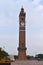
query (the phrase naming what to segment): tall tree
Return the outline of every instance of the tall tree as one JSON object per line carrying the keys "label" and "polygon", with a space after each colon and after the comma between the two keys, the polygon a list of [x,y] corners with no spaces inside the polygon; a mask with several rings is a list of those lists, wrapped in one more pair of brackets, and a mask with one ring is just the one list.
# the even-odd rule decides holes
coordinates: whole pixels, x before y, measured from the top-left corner
{"label": "tall tree", "polygon": [[0,60],[5,57],[9,55],[8,53],[0,48]]}

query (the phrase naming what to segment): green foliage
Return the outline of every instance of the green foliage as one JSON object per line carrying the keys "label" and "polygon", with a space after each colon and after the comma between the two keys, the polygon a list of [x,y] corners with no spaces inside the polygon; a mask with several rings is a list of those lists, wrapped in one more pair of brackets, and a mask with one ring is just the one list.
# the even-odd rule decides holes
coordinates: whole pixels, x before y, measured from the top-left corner
{"label": "green foliage", "polygon": [[34,59],[34,57],[29,55],[27,55],[27,59],[29,60],[30,59]]}
{"label": "green foliage", "polygon": [[0,48],[0,60],[5,57],[8,56],[8,55],[9,54]]}
{"label": "green foliage", "polygon": [[27,59],[30,59],[30,56],[28,54]]}
{"label": "green foliage", "polygon": [[35,57],[35,58],[39,58],[43,59],[43,54],[37,54]]}
{"label": "green foliage", "polygon": [[13,58],[18,59],[18,56],[16,55],[13,56],[15,57]]}

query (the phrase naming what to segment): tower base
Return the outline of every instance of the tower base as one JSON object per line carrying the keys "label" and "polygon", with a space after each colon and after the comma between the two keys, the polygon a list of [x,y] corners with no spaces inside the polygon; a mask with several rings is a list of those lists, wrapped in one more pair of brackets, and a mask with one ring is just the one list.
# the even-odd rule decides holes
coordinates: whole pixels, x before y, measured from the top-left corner
{"label": "tower base", "polygon": [[26,48],[18,48],[18,52],[19,50],[18,55],[18,60],[26,60],[27,59],[26,54]]}

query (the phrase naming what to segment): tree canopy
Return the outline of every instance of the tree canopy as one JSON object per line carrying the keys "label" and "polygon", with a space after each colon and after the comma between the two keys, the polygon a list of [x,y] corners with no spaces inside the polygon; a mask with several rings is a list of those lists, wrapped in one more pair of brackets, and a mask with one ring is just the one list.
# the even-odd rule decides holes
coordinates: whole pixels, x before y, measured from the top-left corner
{"label": "tree canopy", "polygon": [[43,59],[43,54],[37,54],[35,57],[35,58],[39,58]]}
{"label": "tree canopy", "polygon": [[9,55],[8,53],[0,48],[0,60],[5,57]]}

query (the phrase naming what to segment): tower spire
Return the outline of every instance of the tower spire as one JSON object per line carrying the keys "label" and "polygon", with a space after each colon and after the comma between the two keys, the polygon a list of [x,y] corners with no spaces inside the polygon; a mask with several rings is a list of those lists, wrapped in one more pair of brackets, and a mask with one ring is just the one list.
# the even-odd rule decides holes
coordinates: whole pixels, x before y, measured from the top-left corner
{"label": "tower spire", "polygon": [[25,15],[24,8],[21,8],[21,10],[19,16],[19,41],[18,54],[18,59],[21,60],[26,60],[26,45],[25,32]]}
{"label": "tower spire", "polygon": [[23,4],[22,7],[23,9]]}

